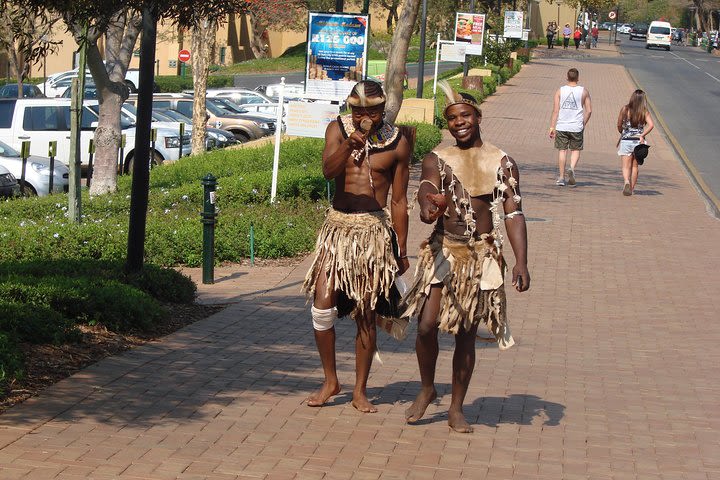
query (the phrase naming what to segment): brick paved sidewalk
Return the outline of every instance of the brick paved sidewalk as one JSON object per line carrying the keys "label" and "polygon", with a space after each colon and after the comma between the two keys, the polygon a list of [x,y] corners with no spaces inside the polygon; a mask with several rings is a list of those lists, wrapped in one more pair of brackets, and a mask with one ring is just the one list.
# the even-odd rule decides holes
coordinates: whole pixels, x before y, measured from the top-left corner
{"label": "brick paved sidewalk", "polygon": [[[236,301],[225,310],[155,343],[106,359],[0,416],[0,478],[125,479],[407,479],[707,479],[720,478],[720,423],[716,415],[720,393],[716,375],[720,357],[719,299],[720,225],[708,215],[658,130],[650,134],[651,154],[642,168],[637,195],[623,198],[614,127],[617,113],[635,87],[621,66],[584,64],[581,59],[541,58],[528,65],[484,104],[483,137],[508,151],[521,165],[524,206],[529,221],[531,290],[525,294],[509,293],[511,323],[518,346],[502,354],[493,346],[479,345],[475,374],[466,401],[466,412],[477,429],[471,436],[450,432],[447,427],[452,338],[443,336],[438,369],[439,398],[420,425],[405,426],[403,412],[419,388],[412,338],[400,343],[381,336],[379,344],[385,365],[374,365],[369,384],[378,414],[360,415],[349,403],[354,374],[353,327],[347,320],[338,324],[338,369],[345,389],[327,408],[307,408],[302,400],[323,380],[307,310],[298,286],[308,266],[218,270],[218,284],[199,288],[204,302]],[[570,66],[576,66],[595,103],[575,188],[554,187],[556,153],[546,137],[553,94]],[[412,215],[410,254],[429,230]]]}

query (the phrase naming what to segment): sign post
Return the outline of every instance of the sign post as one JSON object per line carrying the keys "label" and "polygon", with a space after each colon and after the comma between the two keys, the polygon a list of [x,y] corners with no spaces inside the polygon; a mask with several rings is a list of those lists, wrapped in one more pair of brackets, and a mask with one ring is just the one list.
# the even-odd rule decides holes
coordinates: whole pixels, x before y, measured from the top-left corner
{"label": "sign post", "polygon": [[186,68],[186,64],[189,60],[190,62],[191,56],[190,51],[186,49],[183,49],[179,51],[178,55],[178,59],[181,63],[180,64],[180,76],[184,77],[185,76]]}

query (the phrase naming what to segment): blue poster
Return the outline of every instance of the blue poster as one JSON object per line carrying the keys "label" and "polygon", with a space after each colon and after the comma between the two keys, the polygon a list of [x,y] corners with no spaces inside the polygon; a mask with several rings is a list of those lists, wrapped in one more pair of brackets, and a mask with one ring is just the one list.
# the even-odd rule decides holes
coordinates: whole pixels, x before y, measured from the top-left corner
{"label": "blue poster", "polygon": [[367,59],[367,44],[369,15],[360,15],[310,12],[308,22],[308,45],[306,75],[306,96],[313,98],[336,99],[346,99],[355,83],[365,78]]}

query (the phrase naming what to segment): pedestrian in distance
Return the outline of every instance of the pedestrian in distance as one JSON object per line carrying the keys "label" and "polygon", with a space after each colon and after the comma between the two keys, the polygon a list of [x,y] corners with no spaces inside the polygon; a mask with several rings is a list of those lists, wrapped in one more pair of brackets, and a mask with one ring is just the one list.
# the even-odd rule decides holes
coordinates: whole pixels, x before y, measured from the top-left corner
{"label": "pedestrian in distance", "polygon": [[527,266],[527,237],[525,219],[521,208],[520,179],[517,163],[502,150],[482,140],[479,127],[482,115],[479,105],[472,96],[455,92],[445,81],[441,85],[446,97],[446,105],[443,113],[456,144],[430,153],[424,158],[418,197],[421,221],[428,224],[435,223],[434,231],[420,247],[414,280],[403,301],[408,305],[404,315],[418,318],[416,349],[422,388],[406,412],[407,423],[416,423],[422,418],[428,406],[437,396],[435,385],[436,364],[439,352],[438,331],[454,334],[455,340],[452,373],[452,393],[448,416],[449,427],[457,432],[470,433],[473,429],[464,416],[463,405],[475,364],[475,345],[478,326],[484,322],[502,350],[509,348],[514,344],[507,321],[504,282],[505,265],[502,254],[501,209],[504,213],[504,224],[517,262],[512,270],[512,284],[520,293],[530,288],[530,278]]}
{"label": "pedestrian in distance", "polygon": [[622,107],[618,116],[617,125],[617,130],[621,134],[618,146],[618,154],[621,160],[624,183],[622,193],[626,196],[632,196],[638,180],[639,166],[638,160],[634,154],[636,145],[646,144],[646,136],[654,129],[654,123],[648,110],[646,95],[643,90],[637,89],[632,94],[627,104]]}
{"label": "pedestrian in distance", "polygon": [[573,38],[575,46],[575,49],[578,50],[581,42],[582,36],[582,31],[580,27],[581,26],[576,26],[575,30],[573,33]]}
{"label": "pedestrian in distance", "polygon": [[[311,311],[315,338],[324,373],[324,384],[307,398],[307,406],[322,406],[341,390],[336,369],[334,324],[336,319],[350,314],[356,323],[356,377],[351,404],[359,411],[369,413],[378,411],[367,397],[367,382],[376,348],[376,315],[398,319],[400,311],[400,294],[394,284],[396,278],[409,268],[406,250],[408,219],[406,199],[411,151],[408,141],[398,128],[384,121],[385,96],[379,82],[363,81],[356,84],[347,100],[352,113],[339,117],[327,126],[322,161],[324,178],[335,181],[335,195],[316,243],[315,257],[302,286],[313,300]],[[391,208],[387,209],[387,197],[391,189]]]}
{"label": "pedestrian in distance", "polygon": [[559,173],[556,185],[565,187],[567,153],[570,153],[570,167],[567,173],[569,186],[576,186],[576,169],[584,143],[584,131],[592,112],[590,93],[585,87],[578,85],[579,73],[577,69],[572,68],[567,71],[567,83],[555,92],[549,137],[554,140],[554,145],[558,152],[558,161]]}
{"label": "pedestrian in distance", "polygon": [[597,48],[598,44],[599,33],[599,29],[597,23],[594,23],[592,28],[591,30],[592,46],[593,48]]}
{"label": "pedestrian in distance", "polygon": [[566,23],[563,29],[563,48],[566,49],[568,48],[570,38],[572,34],[572,30],[569,23]]}
{"label": "pedestrian in distance", "polygon": [[550,49],[554,48],[554,39],[557,29],[557,28],[554,22],[548,22],[548,25],[546,29],[546,37],[548,45],[548,49]]}

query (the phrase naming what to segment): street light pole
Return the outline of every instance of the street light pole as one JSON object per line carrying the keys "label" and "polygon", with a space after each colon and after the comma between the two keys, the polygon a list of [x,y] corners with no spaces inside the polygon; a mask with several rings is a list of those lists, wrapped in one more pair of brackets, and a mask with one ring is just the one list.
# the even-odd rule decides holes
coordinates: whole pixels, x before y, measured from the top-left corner
{"label": "street light pole", "polygon": [[416,98],[423,98],[424,76],[425,46],[426,48],[426,34],[427,0],[422,0],[422,6],[420,30],[420,49],[418,63],[417,93]]}

